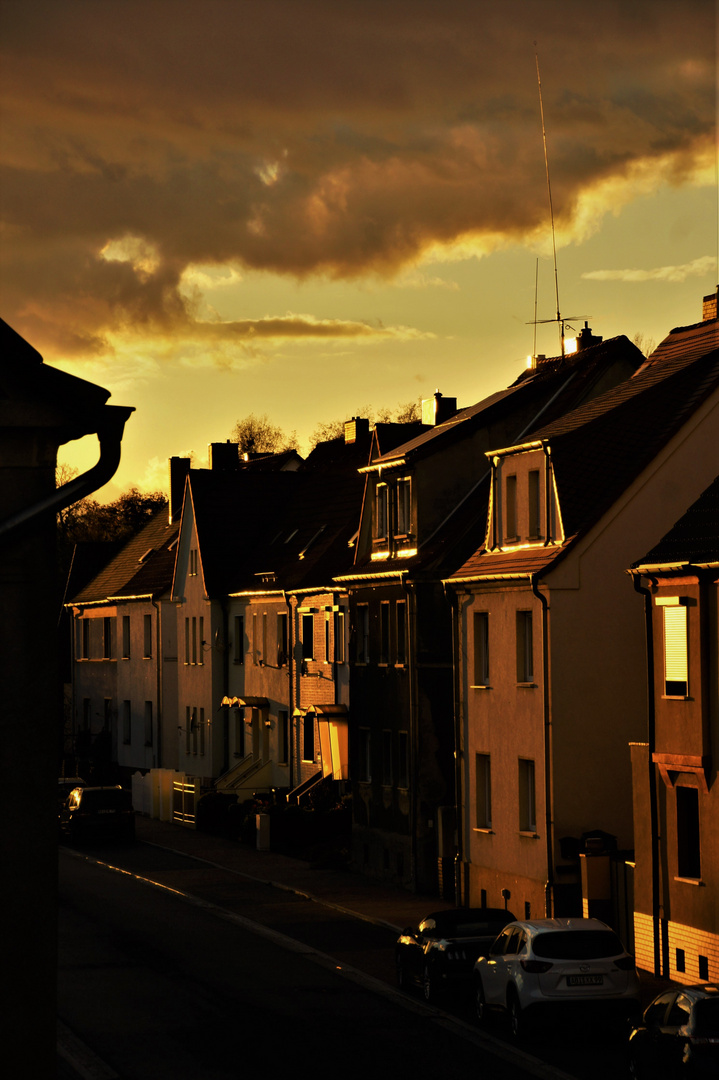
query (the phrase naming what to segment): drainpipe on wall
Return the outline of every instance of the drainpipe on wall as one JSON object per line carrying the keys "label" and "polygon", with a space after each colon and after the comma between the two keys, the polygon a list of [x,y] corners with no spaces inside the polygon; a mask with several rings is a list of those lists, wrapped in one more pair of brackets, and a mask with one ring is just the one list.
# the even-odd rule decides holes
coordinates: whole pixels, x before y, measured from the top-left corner
{"label": "drainpipe on wall", "polygon": [[156,611],[157,617],[156,650],[157,656],[156,667],[157,729],[156,752],[154,756],[154,767],[162,767],[162,738],[163,702],[162,655],[162,641],[161,608],[159,601],[152,599],[151,604]]}
{"label": "drainpipe on wall", "polygon": [[455,876],[455,905],[460,906],[465,900],[462,891],[462,871],[464,848],[464,808],[462,796],[464,789],[464,757],[462,731],[462,705],[460,693],[460,680],[458,658],[460,654],[459,645],[459,601],[454,591],[448,592],[448,583],[444,581],[443,586],[446,598],[450,608],[452,628],[452,657],[454,713],[453,717],[455,754],[455,813],[456,835]]}
{"label": "drainpipe on wall", "polygon": [[[650,589],[641,585],[641,576],[633,576],[633,585],[636,592],[642,594],[644,598],[647,686],[647,722],[649,801],[650,824],[651,898],[653,933],[653,945],[654,975],[660,978],[662,974],[661,953],[661,930],[659,864],[659,832],[656,778],[656,772],[653,760],[655,748],[655,706],[654,661],[652,612],[652,595]],[[646,575],[655,586],[657,581],[649,575]]]}
{"label": "drainpipe on wall", "polygon": [[542,605],[542,666],[543,700],[545,817],[547,876],[545,887],[545,917],[549,918],[553,917],[554,899],[554,845],[552,812],[551,755],[551,724],[549,686],[548,623],[548,602],[546,597],[538,588],[538,575],[530,574],[530,581],[532,592]]}
{"label": "drainpipe on wall", "polygon": [[401,581],[407,597],[408,617],[408,631],[407,654],[409,666],[408,676],[410,729],[409,734],[409,748],[410,758],[409,769],[411,781],[410,800],[410,819],[409,823],[411,852],[411,882],[413,889],[416,884],[417,835],[417,797],[418,785],[415,774],[417,757],[416,750],[417,727],[416,708],[416,690],[415,685],[416,671],[415,654],[416,630],[416,594],[403,574]]}

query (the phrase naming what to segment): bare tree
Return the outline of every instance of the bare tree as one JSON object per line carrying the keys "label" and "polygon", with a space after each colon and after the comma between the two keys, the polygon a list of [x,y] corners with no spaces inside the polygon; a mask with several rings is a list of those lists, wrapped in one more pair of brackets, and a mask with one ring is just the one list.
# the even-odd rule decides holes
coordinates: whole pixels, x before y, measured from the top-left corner
{"label": "bare tree", "polygon": [[646,358],[653,352],[656,347],[656,343],[654,338],[646,336],[641,332],[636,332],[632,339],[632,342],[642,353]]}
{"label": "bare tree", "polygon": [[286,435],[280,427],[271,424],[267,415],[258,416],[253,413],[237,421],[230,435],[232,441],[238,443],[240,453],[275,453],[286,450],[298,448],[296,432]]}

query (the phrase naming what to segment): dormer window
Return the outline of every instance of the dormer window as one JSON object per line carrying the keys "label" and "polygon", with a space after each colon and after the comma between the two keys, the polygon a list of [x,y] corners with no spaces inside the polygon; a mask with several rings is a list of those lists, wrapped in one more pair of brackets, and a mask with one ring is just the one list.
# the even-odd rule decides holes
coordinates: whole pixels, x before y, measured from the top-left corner
{"label": "dormer window", "polygon": [[397,507],[397,535],[408,535],[412,532],[411,481],[409,477],[397,481],[397,491],[396,495]]}
{"label": "dormer window", "polygon": [[688,648],[687,625],[687,607],[680,597],[658,597],[655,603],[663,609],[664,665],[664,696],[669,697],[677,697],[684,698],[688,696]]}
{"label": "dormer window", "polygon": [[386,539],[388,536],[388,489],[386,484],[382,483],[377,485],[375,497],[375,538],[380,539]]}
{"label": "dormer window", "polygon": [[505,486],[505,538],[509,540],[516,539],[518,534],[517,531],[517,478],[515,474],[511,474],[506,477]]}

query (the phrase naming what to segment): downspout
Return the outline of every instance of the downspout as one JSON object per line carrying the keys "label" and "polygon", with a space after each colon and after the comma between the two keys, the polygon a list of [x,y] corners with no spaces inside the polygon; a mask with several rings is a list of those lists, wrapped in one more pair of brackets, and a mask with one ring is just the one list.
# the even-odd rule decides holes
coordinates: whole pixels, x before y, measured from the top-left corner
{"label": "downspout", "polygon": [[23,528],[32,524],[39,518],[48,514],[54,515],[102,487],[113,477],[120,463],[121,446],[125,422],[134,410],[130,407],[114,406],[104,406],[103,423],[99,425],[97,433],[100,446],[100,459],[90,470],[57,489],[49,496],[32,506],[25,508],[0,524],[0,542],[14,539],[16,533]]}
{"label": "downspout", "polygon": [[454,591],[448,593],[448,582],[443,582],[445,596],[450,608],[452,629],[451,635],[452,645],[452,663],[453,679],[455,766],[455,815],[457,846],[455,858],[455,905],[459,906],[463,902],[462,889],[462,871],[464,847],[464,804],[462,796],[464,789],[464,759],[462,731],[462,711],[460,698],[459,653],[459,599]]}
{"label": "downspout", "polygon": [[543,694],[544,763],[545,822],[546,844],[547,878],[545,885],[545,917],[549,918],[553,917],[554,899],[554,846],[552,806],[551,759],[551,726],[549,682],[548,623],[548,602],[546,597],[538,588],[538,574],[530,574],[530,581],[532,592],[542,605],[542,670]]}
{"label": "downspout", "polygon": [[153,599],[151,602],[157,613],[157,624],[156,643],[157,658],[156,662],[157,700],[157,736],[155,762],[155,767],[162,767],[162,737],[163,703],[164,699],[163,690],[162,667],[162,639],[161,604]]}
{"label": "downspout", "polygon": [[[644,610],[647,678],[647,720],[649,807],[650,822],[651,898],[653,933],[654,976],[662,977],[661,952],[660,886],[659,877],[659,836],[658,807],[656,784],[656,772],[653,759],[656,739],[655,722],[655,679],[652,610],[652,595],[650,589],[641,585],[641,575],[633,576],[633,585],[636,592],[644,596]],[[655,586],[657,581],[649,575],[645,575]]]}
{"label": "downspout", "polygon": [[416,825],[417,819],[417,795],[418,785],[415,774],[417,757],[416,748],[417,729],[415,680],[416,674],[416,659],[415,654],[416,628],[415,593],[410,587],[407,577],[403,574],[402,585],[407,596],[408,614],[408,634],[407,653],[409,668],[408,675],[410,728],[409,733],[409,747],[410,759],[409,768],[411,789],[410,796],[410,822],[411,881],[413,889],[416,884],[417,833]]}

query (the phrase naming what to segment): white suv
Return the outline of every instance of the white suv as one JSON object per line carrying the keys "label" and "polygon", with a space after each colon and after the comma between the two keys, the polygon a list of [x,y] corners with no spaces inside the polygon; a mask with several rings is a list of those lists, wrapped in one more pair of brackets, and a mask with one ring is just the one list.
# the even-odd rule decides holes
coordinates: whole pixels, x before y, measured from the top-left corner
{"label": "white suv", "polygon": [[579,918],[557,918],[509,923],[498,936],[486,956],[480,957],[475,964],[473,974],[477,1018],[484,1024],[491,1009],[500,1008],[508,1012],[514,1037],[521,1034],[528,1011],[538,1012],[540,1007],[577,1006],[592,1006],[628,1016],[639,1011],[639,983],[633,957],[627,953],[615,932],[600,920]]}

